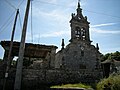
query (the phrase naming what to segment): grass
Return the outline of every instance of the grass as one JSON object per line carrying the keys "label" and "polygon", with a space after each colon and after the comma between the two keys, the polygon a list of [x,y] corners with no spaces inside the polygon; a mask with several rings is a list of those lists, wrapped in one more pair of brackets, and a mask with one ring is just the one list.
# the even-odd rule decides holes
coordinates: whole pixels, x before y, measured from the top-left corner
{"label": "grass", "polygon": [[49,88],[83,88],[87,89],[91,88],[91,86],[80,83],[76,84],[70,84],[60,85],[52,86]]}
{"label": "grass", "polygon": [[101,80],[97,85],[97,90],[104,90],[105,87],[110,88],[112,89],[110,90],[120,90],[120,75],[110,75],[109,77]]}

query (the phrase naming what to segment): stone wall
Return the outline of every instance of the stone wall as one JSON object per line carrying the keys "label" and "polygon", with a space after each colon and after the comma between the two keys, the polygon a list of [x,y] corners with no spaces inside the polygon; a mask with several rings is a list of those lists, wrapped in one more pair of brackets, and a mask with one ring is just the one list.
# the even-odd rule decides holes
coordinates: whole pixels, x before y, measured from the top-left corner
{"label": "stone wall", "polygon": [[[88,83],[93,83],[97,81],[95,80],[99,80],[101,78],[102,74],[97,71],[91,72],[84,70],[75,71],[67,70],[62,70],[54,69],[56,70],[50,69],[52,70],[42,69],[38,69],[40,70],[34,69],[23,69],[22,82],[22,90],[37,90],[37,89],[45,87],[46,89],[46,86],[54,85],[59,84],[74,83],[81,83],[79,82]],[[8,80],[7,78],[6,90],[13,90],[14,86],[15,73],[15,69],[11,69],[10,72]],[[0,89],[2,89],[2,87],[4,79],[3,77],[4,77],[2,73],[0,74],[2,77],[0,79]]]}
{"label": "stone wall", "polygon": [[96,46],[86,44],[86,43],[82,41],[80,42],[76,42],[68,44],[65,49],[63,49],[56,54],[55,59],[55,68],[59,68],[64,67],[66,69],[76,70],[83,69],[87,69],[91,71],[95,69],[97,64],[97,59],[98,61],[98,63],[100,67],[99,56],[99,51],[96,51],[98,50],[94,47]]}
{"label": "stone wall", "polygon": [[40,70],[36,70],[30,69],[32,70],[25,69],[27,70],[23,70],[23,79],[22,81],[23,87],[34,87],[38,86],[42,84],[47,85],[61,84],[68,83],[81,83],[79,82],[88,83],[93,83],[97,81],[95,80],[99,80],[101,77],[99,76],[102,76],[101,73],[97,72],[98,71],[91,72],[84,70],[77,71],[63,70],[42,70],[44,69]]}

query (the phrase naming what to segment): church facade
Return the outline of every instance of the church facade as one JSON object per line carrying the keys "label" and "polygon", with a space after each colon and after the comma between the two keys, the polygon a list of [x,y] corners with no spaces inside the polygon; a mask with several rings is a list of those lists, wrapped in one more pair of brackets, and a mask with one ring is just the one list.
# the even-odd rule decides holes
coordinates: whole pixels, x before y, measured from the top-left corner
{"label": "church facade", "polygon": [[89,24],[91,24],[87,21],[87,17],[86,16],[84,17],[82,13],[82,10],[80,6],[80,4],[78,1],[77,13],[76,15],[72,13],[72,19],[70,21],[71,33],[71,37],[70,42],[66,47],[65,49],[64,46],[64,40],[62,40],[62,49],[56,54],[55,63],[55,68],[61,68],[71,70],[84,70],[93,71],[99,69],[100,69],[100,54],[98,44],[96,44],[96,48],[93,44],[92,46],[91,43],[92,41],[90,40],[89,29]]}

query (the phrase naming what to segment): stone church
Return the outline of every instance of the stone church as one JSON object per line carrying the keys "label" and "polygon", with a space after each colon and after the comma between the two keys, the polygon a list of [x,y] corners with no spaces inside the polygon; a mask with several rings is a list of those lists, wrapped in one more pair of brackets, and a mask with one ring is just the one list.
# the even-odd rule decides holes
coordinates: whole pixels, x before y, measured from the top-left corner
{"label": "stone church", "polygon": [[99,58],[100,60],[100,54],[98,44],[96,44],[96,48],[93,44],[92,46],[91,43],[92,41],[90,40],[89,29],[89,24],[91,24],[87,21],[87,17],[86,16],[84,17],[82,13],[82,10],[80,6],[80,4],[78,1],[77,14],[73,14],[72,12],[72,17],[70,21],[71,33],[71,39],[69,40],[70,42],[66,47],[65,49],[64,46],[64,40],[62,40],[62,49],[56,54],[55,59],[55,68],[61,68],[73,70],[80,70],[82,69],[92,71],[96,69],[100,69],[100,63]]}
{"label": "stone church", "polygon": [[[90,40],[89,27],[89,23],[86,16],[83,16],[81,7],[80,6],[80,2],[78,2],[78,5],[76,10],[77,12],[76,14],[72,13],[72,17],[70,21],[71,33],[71,39],[68,41],[70,42],[65,48],[64,39],[62,39],[62,46],[61,50],[56,53],[57,46],[51,45],[44,45],[28,43],[25,44],[25,51],[23,63],[27,60],[28,61],[26,66],[25,68],[24,63],[23,64],[22,83],[22,88],[25,90],[29,89],[34,87],[39,88],[40,84],[54,84],[73,83],[83,82],[86,83],[92,83],[102,78],[101,64],[100,59],[100,54],[98,44],[95,46],[91,44],[92,41]],[[11,41],[1,41],[1,45],[4,49],[5,51],[3,61],[3,66],[5,66],[7,62],[7,58],[9,50],[10,42]],[[10,82],[9,87],[13,88],[14,84],[15,72],[16,67],[12,67],[10,71],[10,77],[8,77],[8,81]],[[18,56],[20,42],[14,42],[13,45],[13,49],[11,57],[12,60],[15,56]],[[4,77],[2,77],[4,74],[4,70],[3,72],[1,71],[3,73],[0,73],[0,83],[1,87],[3,85],[2,80],[3,82]]]}

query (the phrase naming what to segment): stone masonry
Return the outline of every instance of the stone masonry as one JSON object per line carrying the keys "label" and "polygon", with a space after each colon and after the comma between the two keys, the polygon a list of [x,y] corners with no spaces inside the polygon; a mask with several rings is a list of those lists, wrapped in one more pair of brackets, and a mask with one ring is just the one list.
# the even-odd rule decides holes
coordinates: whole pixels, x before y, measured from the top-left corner
{"label": "stone masonry", "polygon": [[[82,15],[82,9],[80,7],[80,3],[78,2],[77,14],[72,14],[72,19],[70,20],[71,32],[71,36],[70,43],[65,47],[67,48],[63,48],[56,54],[55,63],[55,68],[60,68],[70,70],[87,70],[91,72],[97,69],[98,71],[100,68],[100,54],[98,44],[96,44],[96,48],[94,45],[91,45],[90,37],[89,32],[89,24],[91,24],[87,21],[87,17]],[[63,43],[62,45],[64,45]]]}

